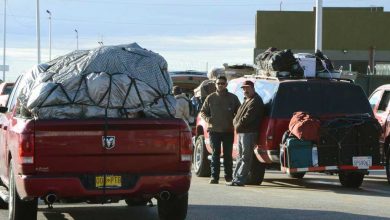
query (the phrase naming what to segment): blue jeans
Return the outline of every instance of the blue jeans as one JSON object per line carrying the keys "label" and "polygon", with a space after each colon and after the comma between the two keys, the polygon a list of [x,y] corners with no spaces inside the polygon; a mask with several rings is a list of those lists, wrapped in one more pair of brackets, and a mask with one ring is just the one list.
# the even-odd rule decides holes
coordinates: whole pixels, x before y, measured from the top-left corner
{"label": "blue jeans", "polygon": [[234,173],[234,177],[233,181],[244,185],[246,183],[246,179],[250,170],[251,165],[254,152],[254,149],[258,135],[258,134],[259,133],[256,132],[252,133],[238,133],[238,148],[239,154],[237,160],[237,164]]}
{"label": "blue jeans", "polygon": [[232,148],[233,144],[234,134],[233,132],[209,132],[210,143],[213,151],[212,153],[211,168],[211,177],[214,179],[219,180],[220,168],[221,144],[222,142],[223,154],[224,162],[223,162],[225,174],[225,178],[232,178]]}

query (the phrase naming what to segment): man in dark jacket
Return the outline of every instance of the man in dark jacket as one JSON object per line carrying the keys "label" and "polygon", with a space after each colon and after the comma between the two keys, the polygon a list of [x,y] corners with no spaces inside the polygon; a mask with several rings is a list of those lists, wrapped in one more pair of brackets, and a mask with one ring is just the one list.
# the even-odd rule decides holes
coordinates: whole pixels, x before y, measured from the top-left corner
{"label": "man in dark jacket", "polygon": [[258,137],[259,126],[263,116],[264,112],[264,105],[262,100],[260,96],[255,92],[254,85],[252,81],[246,80],[241,87],[244,91],[245,99],[244,97],[244,102],[240,107],[235,117],[234,116],[233,124],[238,135],[238,146],[239,154],[236,168],[234,172],[234,178],[232,182],[226,185],[233,186],[244,186],[250,169],[254,152],[253,151],[255,145]]}
{"label": "man in dark jacket", "polygon": [[213,150],[211,164],[211,177],[210,184],[219,184],[220,165],[221,143],[223,144],[224,167],[225,175],[225,180],[228,182],[232,181],[232,149],[234,134],[233,119],[240,105],[240,103],[237,96],[227,91],[226,87],[227,85],[227,79],[223,76],[219,76],[216,81],[217,91],[207,96],[200,112],[201,116],[207,123],[210,143]]}

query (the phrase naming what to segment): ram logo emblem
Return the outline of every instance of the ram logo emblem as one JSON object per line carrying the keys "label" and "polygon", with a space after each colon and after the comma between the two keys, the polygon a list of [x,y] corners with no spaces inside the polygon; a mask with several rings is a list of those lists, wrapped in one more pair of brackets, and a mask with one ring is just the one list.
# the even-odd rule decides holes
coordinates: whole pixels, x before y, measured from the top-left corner
{"label": "ram logo emblem", "polygon": [[115,147],[115,136],[102,136],[102,146],[107,149],[111,149]]}

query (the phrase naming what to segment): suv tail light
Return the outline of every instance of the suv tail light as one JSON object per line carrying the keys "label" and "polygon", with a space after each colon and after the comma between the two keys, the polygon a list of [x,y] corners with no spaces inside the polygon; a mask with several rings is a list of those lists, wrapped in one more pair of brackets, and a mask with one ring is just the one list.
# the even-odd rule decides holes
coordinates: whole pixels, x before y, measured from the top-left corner
{"label": "suv tail light", "polygon": [[20,163],[23,164],[33,164],[34,162],[34,153],[35,149],[34,142],[34,135],[32,134],[21,134],[19,137],[19,155]]}
{"label": "suv tail light", "polygon": [[180,161],[184,162],[187,161],[192,161],[192,143],[191,132],[189,131],[183,131],[181,132],[180,133]]}

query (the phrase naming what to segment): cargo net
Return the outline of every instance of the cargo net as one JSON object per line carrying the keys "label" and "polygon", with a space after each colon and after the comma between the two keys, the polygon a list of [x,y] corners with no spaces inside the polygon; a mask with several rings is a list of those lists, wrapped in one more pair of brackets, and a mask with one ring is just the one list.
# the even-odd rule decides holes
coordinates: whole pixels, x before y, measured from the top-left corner
{"label": "cargo net", "polygon": [[102,47],[91,50],[76,51],[56,59],[48,63],[37,66],[23,75],[20,83],[21,89],[18,98],[19,112],[22,116],[45,119],[108,118],[136,118],[141,117],[164,118],[173,117],[174,113],[175,100],[171,92],[172,82],[167,71],[167,64],[164,58],[157,54],[142,48],[135,44]]}

